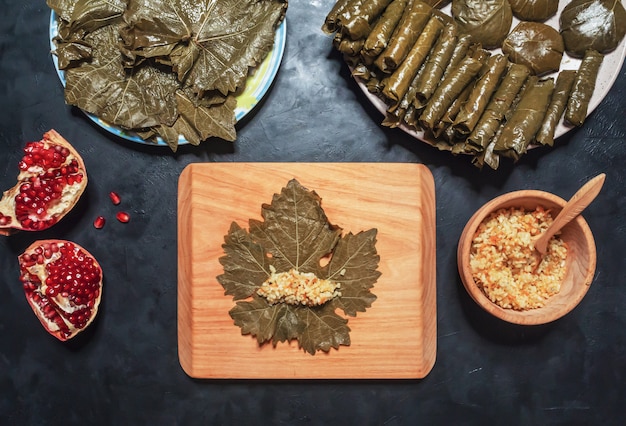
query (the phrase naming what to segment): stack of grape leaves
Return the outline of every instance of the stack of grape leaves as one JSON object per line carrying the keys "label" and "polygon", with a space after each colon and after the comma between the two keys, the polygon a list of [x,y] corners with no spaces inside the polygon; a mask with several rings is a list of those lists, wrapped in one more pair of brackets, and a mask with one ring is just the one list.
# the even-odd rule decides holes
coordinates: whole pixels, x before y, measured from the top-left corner
{"label": "stack of grape leaves", "polygon": [[233,142],[236,137],[235,122],[236,94],[243,88],[250,69],[260,64],[273,46],[276,29],[285,17],[288,0],[176,0],[47,0],[47,4],[57,13],[59,30],[55,42],[59,68],[65,72],[65,101],[109,123],[134,132],[147,141],[156,141],[159,136],[175,151],[181,137],[195,146],[212,136]]}

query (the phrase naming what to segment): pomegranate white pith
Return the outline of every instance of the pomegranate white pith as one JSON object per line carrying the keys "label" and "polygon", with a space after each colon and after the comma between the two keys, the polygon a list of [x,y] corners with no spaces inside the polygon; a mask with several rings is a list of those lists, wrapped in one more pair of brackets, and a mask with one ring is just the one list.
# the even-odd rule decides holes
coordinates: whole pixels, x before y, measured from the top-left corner
{"label": "pomegranate white pith", "polygon": [[87,185],[87,176],[83,160],[71,144],[54,130],[50,130],[44,134],[42,140],[35,142],[28,142],[24,148],[24,154],[19,164],[19,172],[16,185],[3,193],[0,203],[0,235],[8,235],[18,230],[39,231],[46,229],[54,225],[74,207]]}
{"label": "pomegranate white pith", "polygon": [[28,302],[44,327],[48,332],[63,341],[70,339],[87,327],[96,316],[102,295],[102,270],[95,258],[83,248],[74,242],[62,240],[43,240],[33,243],[19,256],[20,276]]}

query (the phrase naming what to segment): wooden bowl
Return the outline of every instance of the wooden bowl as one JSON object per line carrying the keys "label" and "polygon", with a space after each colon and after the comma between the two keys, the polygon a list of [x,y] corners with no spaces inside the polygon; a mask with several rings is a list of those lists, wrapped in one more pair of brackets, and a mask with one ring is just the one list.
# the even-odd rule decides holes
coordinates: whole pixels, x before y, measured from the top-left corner
{"label": "wooden bowl", "polygon": [[458,269],[465,288],[474,301],[485,310],[501,320],[520,325],[536,325],[549,323],[562,317],[576,307],[586,294],[595,274],[596,262],[596,249],[592,232],[581,214],[563,228],[560,236],[568,246],[567,265],[566,274],[559,292],[550,297],[543,307],[525,310],[504,309],[490,300],[476,284],[473,278],[469,264],[472,241],[479,224],[497,209],[515,207],[533,211],[538,205],[551,210],[555,218],[567,201],[553,194],[537,190],[521,190],[499,196],[485,204],[470,218],[461,235],[458,246],[457,255]]}

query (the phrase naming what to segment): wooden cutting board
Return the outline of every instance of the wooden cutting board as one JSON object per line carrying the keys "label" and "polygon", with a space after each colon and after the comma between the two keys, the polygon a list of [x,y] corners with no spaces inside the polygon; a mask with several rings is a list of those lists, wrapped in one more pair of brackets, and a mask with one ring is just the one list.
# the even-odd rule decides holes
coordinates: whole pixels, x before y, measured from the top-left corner
{"label": "wooden cutting board", "polygon": [[[295,379],[312,378],[327,379],[424,378],[433,367],[436,355],[436,290],[435,197],[433,177],[425,166],[416,164],[358,163],[203,163],[188,165],[180,176],[178,207],[178,346],[180,363],[187,374],[195,378]],[[296,342],[259,346],[254,337],[243,335],[227,312],[235,305],[231,296],[226,296],[216,277],[224,272],[218,260],[223,255],[222,244],[233,220],[247,230],[250,217],[261,221],[261,205],[268,202],[293,178],[322,197],[322,206],[330,222],[342,227],[345,233],[378,228],[376,249],[380,256],[379,271],[383,273],[371,291],[379,297],[367,311],[348,318],[352,345],[311,355],[299,349]]]}

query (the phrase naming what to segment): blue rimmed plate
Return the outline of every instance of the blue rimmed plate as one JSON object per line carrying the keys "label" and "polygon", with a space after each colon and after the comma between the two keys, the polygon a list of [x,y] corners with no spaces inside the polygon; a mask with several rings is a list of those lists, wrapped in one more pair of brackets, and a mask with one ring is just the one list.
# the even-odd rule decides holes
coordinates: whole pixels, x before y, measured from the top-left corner
{"label": "blue rimmed plate", "polygon": [[[284,53],[286,42],[286,19],[277,28],[273,47],[264,60],[248,77],[244,91],[236,97],[237,101],[237,106],[235,110],[235,117],[238,122],[255,108],[268,91],[278,72]],[[156,142],[146,141],[133,132],[125,130],[109,123],[90,113],[83,111],[87,117],[102,128],[115,135],[131,141],[146,144],[167,146],[166,142],[158,137]],[[53,40],[58,34],[58,24],[56,12],[52,11],[50,16],[49,35],[50,47],[53,52],[56,48]],[[64,71],[59,69],[57,56],[53,54],[52,58],[55,70],[64,87],[66,83]],[[187,140],[180,136],[178,145],[188,144]]]}

